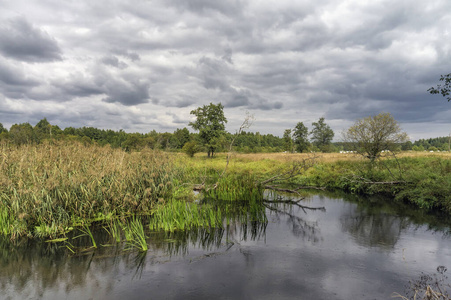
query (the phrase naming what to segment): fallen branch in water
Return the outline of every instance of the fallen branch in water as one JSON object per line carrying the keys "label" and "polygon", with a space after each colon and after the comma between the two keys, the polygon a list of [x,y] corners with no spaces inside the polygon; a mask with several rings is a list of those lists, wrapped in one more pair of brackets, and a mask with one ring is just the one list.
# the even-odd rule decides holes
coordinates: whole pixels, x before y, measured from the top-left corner
{"label": "fallen branch in water", "polygon": [[[317,241],[320,239],[319,234],[319,230],[317,222],[313,222],[305,220],[295,215],[284,210],[279,209],[276,205],[269,204],[273,201],[271,201],[262,203],[268,209],[275,212],[275,216],[282,215],[286,215],[293,226],[292,230],[295,236],[299,236],[308,237],[310,240]],[[316,208],[305,207],[304,212],[306,213],[305,209],[311,209],[315,210]]]}
{"label": "fallen branch in water", "polygon": [[[295,206],[300,207],[306,214],[306,210],[310,210],[315,211],[315,210],[326,211],[325,207],[315,207],[305,206],[298,203],[306,198],[297,199],[299,200],[283,199],[279,198],[276,200],[265,200],[262,202],[267,203],[279,203],[295,205]],[[275,210],[277,209],[275,209],[266,205],[264,206],[268,208],[268,209]]]}

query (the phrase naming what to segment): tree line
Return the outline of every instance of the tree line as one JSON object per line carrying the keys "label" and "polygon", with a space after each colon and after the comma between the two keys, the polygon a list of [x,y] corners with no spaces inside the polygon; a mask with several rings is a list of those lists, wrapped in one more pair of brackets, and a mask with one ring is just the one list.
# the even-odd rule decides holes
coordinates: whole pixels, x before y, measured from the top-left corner
{"label": "tree line", "polygon": [[[205,151],[208,155],[212,156],[217,152],[227,151],[233,140],[233,150],[244,153],[297,152],[323,152],[356,151],[356,147],[360,144],[360,149],[365,148],[369,158],[376,158],[380,150],[448,151],[450,146],[450,137],[444,137],[421,139],[412,143],[405,134],[401,133],[396,121],[388,114],[384,114],[359,120],[347,132],[347,138],[339,142],[331,142],[335,134],[323,117],[316,122],[312,122],[312,130],[299,121],[293,129],[286,129],[281,137],[270,134],[264,134],[244,131],[234,134],[225,131],[225,124],[227,120],[223,114],[223,105],[210,103],[190,112],[197,119],[187,124],[198,132],[194,133],[189,131],[186,127],[177,129],[173,132],[160,133],[153,130],[147,133],[128,133],[123,130],[118,131],[99,129],[92,127],[68,127],[62,130],[59,126],[50,124],[45,117],[34,126],[28,123],[14,124],[8,131],[0,122],[0,140],[17,145],[41,143],[45,141],[54,140],[78,141],[84,144],[95,143],[102,146],[108,144],[114,148],[121,148],[127,151],[136,151],[144,148],[159,149],[170,151],[182,151],[192,156],[196,153]],[[382,124],[386,130],[391,128],[397,134],[385,139],[381,142],[364,140],[374,132],[379,132]]]}
{"label": "tree line", "polygon": [[283,136],[284,144],[284,150],[288,152],[319,152],[317,151],[326,152],[336,152],[340,149],[332,144],[332,140],[335,134],[333,130],[325,122],[325,120],[322,116],[317,122],[313,122],[311,131],[310,132],[303,122],[298,122],[294,129],[286,129]]}
{"label": "tree line", "polygon": [[[106,130],[93,127],[79,127],[81,128],[67,127],[62,130],[59,126],[50,124],[46,118],[42,118],[34,127],[29,122],[12,125],[9,130],[0,123],[0,141],[10,143],[15,145],[36,144],[42,143],[48,141],[76,141],[86,144],[90,144],[95,143],[101,146],[108,145],[114,148],[121,148],[127,151],[136,151],[144,148],[159,149],[167,151],[183,151],[187,152],[194,151],[194,153],[208,150],[204,144],[200,133],[196,133],[190,132],[188,128],[179,128],[172,132],[158,132],[154,130],[147,133],[128,133],[123,130],[115,131],[110,129]],[[263,134],[243,131],[239,135],[235,137],[234,150],[247,153],[268,152],[279,152],[283,151],[283,143],[282,138],[269,134]],[[217,152],[226,151],[234,135],[225,131],[210,143]]]}

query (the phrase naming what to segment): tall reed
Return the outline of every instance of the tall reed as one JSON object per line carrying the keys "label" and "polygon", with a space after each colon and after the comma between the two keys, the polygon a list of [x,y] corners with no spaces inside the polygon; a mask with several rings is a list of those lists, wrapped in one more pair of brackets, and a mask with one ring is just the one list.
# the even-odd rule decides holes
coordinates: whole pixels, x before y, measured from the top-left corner
{"label": "tall reed", "polygon": [[127,245],[130,247],[127,249],[138,249],[139,251],[146,252],[148,249],[148,245],[146,239],[146,235],[144,229],[143,223],[141,219],[133,217],[124,228],[125,234],[127,237]]}
{"label": "tall reed", "polygon": [[219,178],[214,188],[208,189],[204,194],[206,198],[213,198],[232,201],[236,200],[241,201],[263,201],[263,188],[259,186],[257,182],[256,177],[250,174],[232,174]]}
{"label": "tall reed", "polygon": [[[162,199],[172,198],[174,184],[179,180],[180,168],[175,167],[170,156],[161,152],[150,150],[144,150],[138,153],[126,153],[119,149],[113,149],[108,146],[102,147],[77,143],[50,143],[31,146],[27,145],[18,147],[0,143],[0,150],[2,154],[0,158],[0,212],[8,212],[15,224],[10,231],[19,234],[41,234],[46,231],[35,232],[35,228],[56,227],[61,234],[77,220],[100,220],[108,217],[150,213],[155,203]],[[1,228],[10,227],[11,219]],[[6,234],[6,230],[0,232]]]}
{"label": "tall reed", "polygon": [[222,222],[221,211],[210,205],[199,205],[194,203],[190,203],[182,200],[173,200],[166,204],[157,206],[152,215],[149,226],[151,230],[163,230],[167,231],[184,230],[200,227],[209,227],[211,228],[222,227]]}

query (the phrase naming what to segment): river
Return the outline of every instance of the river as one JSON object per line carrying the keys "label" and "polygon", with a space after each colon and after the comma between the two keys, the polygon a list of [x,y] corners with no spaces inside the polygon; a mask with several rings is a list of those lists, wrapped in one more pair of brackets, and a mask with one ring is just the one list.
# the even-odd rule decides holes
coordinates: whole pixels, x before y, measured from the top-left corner
{"label": "river", "polygon": [[394,291],[405,295],[407,287],[424,273],[433,274],[438,266],[451,267],[451,241],[449,223],[438,216],[426,215],[405,206],[388,204],[385,200],[323,193],[307,195],[299,204],[279,204],[267,209],[267,223],[232,224],[222,230],[197,230],[186,233],[152,233],[149,238],[149,251],[144,254],[133,251],[124,251],[122,246],[108,245],[108,239],[102,231],[97,234],[99,249],[72,254],[64,245],[24,240],[13,244],[7,240],[0,240],[0,299],[252,299],[390,299]]}

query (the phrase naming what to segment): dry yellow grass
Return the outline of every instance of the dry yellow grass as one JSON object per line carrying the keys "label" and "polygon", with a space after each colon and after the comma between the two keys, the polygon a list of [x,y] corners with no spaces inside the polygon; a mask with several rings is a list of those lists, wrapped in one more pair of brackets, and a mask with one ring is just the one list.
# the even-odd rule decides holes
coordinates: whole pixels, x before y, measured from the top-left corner
{"label": "dry yellow grass", "polygon": [[319,162],[333,162],[343,160],[350,160],[354,161],[358,160],[362,160],[362,156],[353,154],[331,153],[258,153],[256,154],[237,154],[234,156],[238,159],[253,161],[268,160],[273,160],[281,162],[286,163],[293,161],[306,159],[313,158]]}
{"label": "dry yellow grass", "polygon": [[[238,153],[233,156],[239,160],[252,161],[269,160],[273,160],[283,162],[288,162],[296,160],[300,160],[315,157],[316,161],[321,162],[351,161],[360,161],[366,159],[360,155],[348,153],[266,153],[246,154],[242,154]],[[398,158],[403,157],[438,157],[446,159],[451,159],[451,153],[447,152],[419,152],[407,151],[405,152],[401,152],[396,155]],[[226,154],[221,154],[218,156],[225,155]]]}
{"label": "dry yellow grass", "polygon": [[[126,153],[120,149],[113,149],[108,146],[103,147],[70,143],[57,142],[31,146],[27,145],[17,147],[6,144],[0,144],[0,212],[18,221],[14,228],[7,224],[6,232],[22,234],[37,227],[42,235],[64,232],[65,228],[80,220],[86,221],[114,216],[120,216],[138,213],[149,213],[156,202],[172,197],[172,189],[176,172],[171,158],[166,153],[150,150],[144,150],[138,153]],[[0,217],[0,231],[3,224]],[[55,228],[50,231],[47,227]]]}
{"label": "dry yellow grass", "polygon": [[421,152],[407,151],[408,152],[404,152],[400,153],[399,157],[439,157],[445,159],[451,159],[451,153],[449,152],[429,152],[425,151]]}

